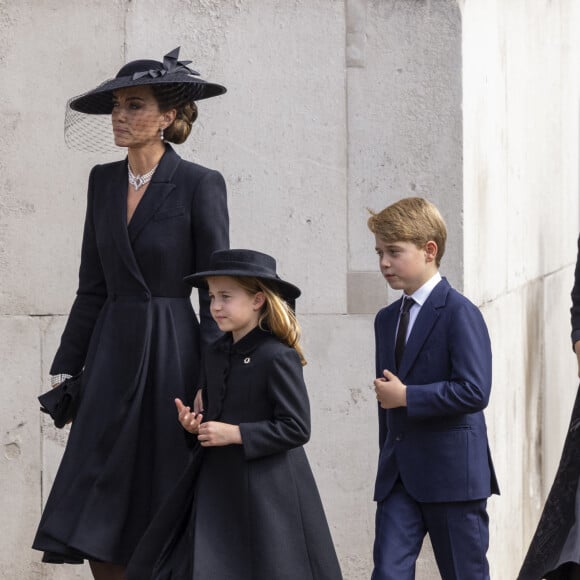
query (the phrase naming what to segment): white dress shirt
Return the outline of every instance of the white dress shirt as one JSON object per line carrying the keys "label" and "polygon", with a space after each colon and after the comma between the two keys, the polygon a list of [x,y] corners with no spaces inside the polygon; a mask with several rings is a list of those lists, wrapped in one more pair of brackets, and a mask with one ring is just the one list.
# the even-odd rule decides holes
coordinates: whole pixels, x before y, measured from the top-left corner
{"label": "white dress shirt", "polygon": [[[442,278],[442,277],[438,270],[437,273],[412,294],[404,296],[414,299],[414,303],[409,310],[409,322],[406,337],[406,342],[408,339],[412,329],[421,308],[428,298],[432,291]],[[401,303],[401,311],[403,304],[403,300]]]}

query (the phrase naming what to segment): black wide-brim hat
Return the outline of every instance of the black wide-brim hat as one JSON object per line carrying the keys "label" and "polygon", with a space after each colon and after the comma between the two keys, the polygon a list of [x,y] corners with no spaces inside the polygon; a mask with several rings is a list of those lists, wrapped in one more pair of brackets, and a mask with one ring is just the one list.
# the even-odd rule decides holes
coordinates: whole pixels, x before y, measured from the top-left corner
{"label": "black wide-brim hat", "polygon": [[178,85],[185,90],[188,100],[196,101],[209,98],[223,94],[227,91],[224,86],[203,80],[198,72],[191,69],[187,66],[192,61],[178,61],[180,46],[164,56],[163,62],[152,60],[138,60],[129,62],[120,69],[115,78],[106,81],[94,89],[71,99],[68,104],[71,109],[88,114],[111,114],[113,106],[113,91],[123,88],[156,84],[173,85]]}
{"label": "black wide-brim hat", "polygon": [[292,284],[281,279],[276,272],[276,260],[271,256],[257,251],[246,249],[231,249],[229,250],[221,250],[213,252],[210,258],[209,270],[193,274],[185,277],[184,281],[195,287],[207,287],[206,279],[213,276],[254,277],[264,281],[267,286],[277,291],[286,300],[292,304],[294,300],[300,296],[301,292],[299,288]]}

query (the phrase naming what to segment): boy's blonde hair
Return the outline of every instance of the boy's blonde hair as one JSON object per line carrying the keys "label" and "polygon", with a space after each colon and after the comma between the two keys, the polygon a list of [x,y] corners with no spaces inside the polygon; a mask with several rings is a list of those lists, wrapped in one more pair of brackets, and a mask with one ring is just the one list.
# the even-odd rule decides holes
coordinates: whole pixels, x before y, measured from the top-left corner
{"label": "boy's blonde hair", "polygon": [[236,276],[235,279],[242,289],[252,296],[261,291],[265,296],[265,302],[259,320],[259,324],[260,328],[269,330],[282,342],[295,349],[299,355],[302,366],[306,365],[306,360],[299,342],[300,341],[301,329],[293,310],[289,305],[278,293],[259,278],[253,277]]}
{"label": "boy's blonde hair", "polygon": [[421,249],[429,241],[434,241],[437,245],[436,264],[438,268],[444,254],[447,235],[446,225],[439,211],[434,204],[423,198],[417,197],[408,197],[400,200],[377,213],[370,210],[371,216],[368,220],[368,226],[371,231],[385,242],[392,243],[403,241],[412,243]]}

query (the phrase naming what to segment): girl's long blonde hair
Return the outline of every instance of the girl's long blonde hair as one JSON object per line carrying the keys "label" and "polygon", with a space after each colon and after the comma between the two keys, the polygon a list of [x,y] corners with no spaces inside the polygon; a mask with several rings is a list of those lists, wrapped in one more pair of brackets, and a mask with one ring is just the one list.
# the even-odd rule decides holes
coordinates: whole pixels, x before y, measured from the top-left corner
{"label": "girl's long blonde hair", "polygon": [[243,290],[252,295],[261,292],[265,295],[265,302],[259,319],[259,323],[260,328],[269,330],[281,341],[297,351],[303,366],[307,364],[300,343],[301,331],[300,326],[292,309],[276,290],[271,287],[264,281],[255,277],[235,277],[235,279]]}

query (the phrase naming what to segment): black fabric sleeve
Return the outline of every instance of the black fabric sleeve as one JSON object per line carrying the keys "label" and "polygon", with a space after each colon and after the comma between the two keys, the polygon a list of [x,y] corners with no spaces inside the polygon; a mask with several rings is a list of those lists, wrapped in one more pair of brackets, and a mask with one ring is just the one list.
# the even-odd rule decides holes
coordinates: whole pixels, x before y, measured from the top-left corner
{"label": "black fabric sleeve", "polygon": [[94,175],[97,168],[93,167],[89,179],[87,205],[81,253],[81,260],[79,272],[79,281],[76,298],[71,309],[67,323],[61,339],[60,345],[49,372],[53,375],[63,373],[74,375],[81,371],[84,365],[89,344],[96,321],[107,296],[106,284],[97,247],[94,224],[93,212],[95,200],[94,183]]}
{"label": "black fabric sleeve", "polygon": [[[193,200],[192,215],[195,255],[195,263],[193,267],[193,272],[200,272],[208,269],[211,255],[215,250],[229,249],[229,220],[227,204],[227,193],[225,181],[220,172],[209,170],[198,183]],[[200,310],[199,314],[201,333],[202,349],[222,335],[209,311],[209,299],[207,289],[201,287],[198,291],[199,295]]]}
{"label": "black fabric sleeve", "polygon": [[274,358],[271,363],[268,375],[268,394],[273,406],[273,419],[239,424],[242,436],[244,452],[246,459],[254,459],[295,448],[305,444],[310,439],[310,410],[308,397],[299,356],[295,350],[289,349]]}

